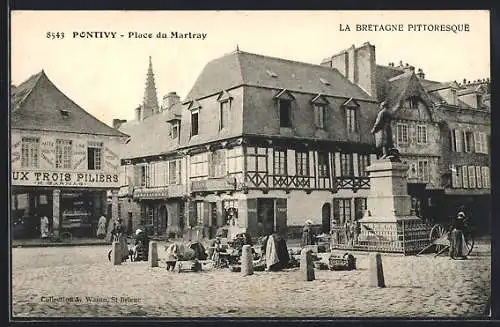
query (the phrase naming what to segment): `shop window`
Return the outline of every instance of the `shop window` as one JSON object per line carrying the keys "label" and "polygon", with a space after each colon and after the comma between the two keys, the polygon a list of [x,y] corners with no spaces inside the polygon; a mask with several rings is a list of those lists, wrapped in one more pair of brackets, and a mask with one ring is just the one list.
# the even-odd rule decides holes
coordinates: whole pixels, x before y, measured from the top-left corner
{"label": "shop window", "polygon": [[57,141],[56,139],[56,168],[58,168],[71,169],[72,149],[72,141],[70,140],[62,140],[58,139]]}
{"label": "shop window", "polygon": [[39,164],[39,151],[40,143],[39,138],[33,137],[23,137],[22,139],[21,154],[21,166],[23,167],[38,168]]}
{"label": "shop window", "polygon": [[223,205],[225,224],[228,225],[232,225],[232,226],[236,225],[238,216],[238,201],[236,200],[225,200],[223,201]]}
{"label": "shop window", "polygon": [[352,153],[341,153],[341,176],[345,177],[350,176],[354,176],[353,160],[353,156]]}
{"label": "shop window", "polygon": [[290,127],[292,126],[291,117],[291,101],[286,99],[279,99],[278,102],[279,109],[280,127]]}
{"label": "shop window", "polygon": [[330,176],[329,163],[329,156],[328,152],[318,152],[318,173],[319,177],[327,178]]}
{"label": "shop window", "polygon": [[368,154],[358,154],[358,164],[359,176],[362,177],[367,177],[368,175],[367,169],[366,169],[370,164],[370,155]]}
{"label": "shop window", "polygon": [[341,223],[345,223],[347,221],[351,220],[351,199],[349,198],[341,198],[337,199],[334,199],[334,219],[339,222]]}
{"label": "shop window", "polygon": [[287,152],[286,150],[282,150],[274,149],[274,175],[286,176],[287,174]]}
{"label": "shop window", "polygon": [[296,151],[296,175],[299,176],[309,176],[309,159],[308,152],[304,152]]}
{"label": "shop window", "polygon": [[98,142],[90,142],[88,145],[88,169],[91,170],[101,170],[102,168],[102,143]]}

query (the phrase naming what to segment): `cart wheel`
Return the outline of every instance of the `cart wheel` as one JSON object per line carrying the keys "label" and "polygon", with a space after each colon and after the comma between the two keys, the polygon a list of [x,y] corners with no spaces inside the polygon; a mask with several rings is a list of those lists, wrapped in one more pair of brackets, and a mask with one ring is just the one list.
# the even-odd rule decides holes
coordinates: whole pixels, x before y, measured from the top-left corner
{"label": "cart wheel", "polygon": [[[433,226],[430,232],[429,237],[430,242],[432,243],[441,238],[445,236],[446,234],[445,228],[441,225],[438,224]],[[438,253],[441,251],[444,245],[438,244],[436,244],[435,248],[435,252]]]}
{"label": "cart wheel", "polygon": [[112,250],[109,250],[108,255],[108,259],[111,263]]}

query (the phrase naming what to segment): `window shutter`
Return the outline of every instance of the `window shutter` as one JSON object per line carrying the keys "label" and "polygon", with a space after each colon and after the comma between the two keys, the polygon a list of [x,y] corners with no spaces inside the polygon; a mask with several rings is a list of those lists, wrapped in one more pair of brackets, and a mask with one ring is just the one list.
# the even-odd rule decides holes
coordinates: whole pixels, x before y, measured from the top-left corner
{"label": "window shutter", "polygon": [[456,152],[463,152],[463,132],[462,134],[460,130],[454,130],[455,136],[455,144]]}
{"label": "window shutter", "polygon": [[467,166],[462,166],[462,174],[463,188],[469,188],[468,174],[468,170]]}
{"label": "window shutter", "polygon": [[451,165],[451,177],[452,187],[454,188],[458,187],[457,182],[457,167],[455,165]]}
{"label": "window shutter", "polygon": [[338,222],[340,222],[340,204],[339,199],[334,199],[333,204],[333,219]]}
{"label": "window shutter", "polygon": [[457,188],[461,188],[462,186],[463,177],[462,176],[462,167],[458,166],[456,167],[457,181]]}
{"label": "window shutter", "polygon": [[480,165],[475,167],[476,175],[476,180],[477,188],[483,188],[482,177],[482,173]]}
{"label": "window shutter", "polygon": [[484,143],[485,148],[483,149],[485,149],[485,153],[488,154],[490,153],[491,145],[491,143],[490,134],[485,134],[485,145]]}
{"label": "window shutter", "polygon": [[486,188],[490,188],[490,180],[489,167],[484,166],[483,168],[482,166],[482,177],[483,187]]}
{"label": "window shutter", "polygon": [[141,173],[140,166],[135,165],[133,166],[134,176],[134,185],[136,186],[140,186],[140,175]]}
{"label": "window shutter", "polygon": [[481,145],[481,139],[482,133],[478,132],[474,132],[473,135],[475,148],[474,149],[475,151],[473,152],[481,153],[483,152],[483,148]]}
{"label": "window shutter", "polygon": [[475,167],[473,166],[468,166],[469,182],[469,187],[472,188],[476,188],[476,184]]}
{"label": "window shutter", "polygon": [[182,160],[178,159],[180,160],[176,160],[176,184],[181,184],[181,175],[182,177],[181,170],[181,166]]}
{"label": "window shutter", "polygon": [[454,152],[456,152],[457,151],[456,146],[455,134],[455,130],[451,129],[449,130],[450,140],[450,150]]}

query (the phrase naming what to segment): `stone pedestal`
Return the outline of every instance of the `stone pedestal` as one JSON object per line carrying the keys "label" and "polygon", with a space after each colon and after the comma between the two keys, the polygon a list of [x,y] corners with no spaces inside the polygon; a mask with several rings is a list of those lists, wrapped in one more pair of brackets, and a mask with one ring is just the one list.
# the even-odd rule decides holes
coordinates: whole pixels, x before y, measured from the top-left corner
{"label": "stone pedestal", "polygon": [[311,281],[315,280],[315,275],[312,257],[312,251],[307,249],[302,249],[301,253],[300,262],[300,279],[304,281]]}
{"label": "stone pedestal", "polygon": [[155,241],[150,241],[149,244],[148,259],[148,263],[149,267],[158,267],[158,257],[157,242]]}
{"label": "stone pedestal", "polygon": [[122,259],[122,255],[121,251],[120,244],[119,242],[113,242],[112,245],[112,257],[111,257],[113,266],[114,265],[121,265]]}
{"label": "stone pedestal", "polygon": [[408,166],[399,162],[393,162],[387,159],[376,160],[368,169],[370,180],[370,195],[367,200],[367,210],[364,217],[360,219],[361,233],[358,238],[359,245],[369,250],[407,253],[417,251],[425,246],[428,241],[428,230],[422,220],[411,212],[411,198],[407,192],[407,185],[406,174]]}
{"label": "stone pedestal", "polygon": [[243,245],[242,251],[241,264],[241,272],[242,276],[246,276],[253,275],[253,268],[252,247],[249,245]]}

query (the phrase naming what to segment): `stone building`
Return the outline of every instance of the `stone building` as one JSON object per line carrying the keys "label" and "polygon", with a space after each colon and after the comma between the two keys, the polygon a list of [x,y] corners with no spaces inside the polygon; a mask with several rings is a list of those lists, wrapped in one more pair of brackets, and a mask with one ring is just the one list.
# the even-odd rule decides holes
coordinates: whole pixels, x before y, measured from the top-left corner
{"label": "stone building", "polygon": [[[238,51],[210,61],[205,67],[182,103],[174,93],[168,93],[157,113],[147,117],[138,115],[136,120],[122,124],[119,129],[132,136],[131,140],[123,149],[122,161],[124,174],[122,189],[123,202],[136,224],[151,225],[155,233],[187,234],[191,237],[214,237],[217,227],[226,226],[232,234],[245,229],[255,236],[277,230],[290,236],[299,234],[306,219],[311,219],[320,231],[329,232],[333,219],[341,224],[361,217],[365,209],[369,186],[366,168],[374,158],[374,138],[369,132],[379,109],[375,98],[335,70],[316,65]],[[145,94],[152,94],[153,84],[147,83]],[[145,101],[138,111],[148,111]],[[134,210],[140,211],[140,217],[134,218]]]}
{"label": "stone building", "polygon": [[95,236],[98,218],[103,214],[110,216],[107,206],[107,192],[111,192],[113,200],[112,212],[117,210],[120,164],[118,149],[128,136],[106,125],[91,115],[71,100],[53,84],[43,70],[11,90],[11,108],[10,112],[11,124],[11,214],[14,237],[40,237],[39,231],[40,217],[46,215],[49,219],[51,228],[55,234],[66,229],[76,236]]}
{"label": "stone building", "polygon": [[401,153],[403,161],[409,165],[408,176],[408,192],[412,197],[412,204],[416,214],[429,220],[446,222],[458,209],[459,204],[468,206],[472,216],[481,217],[477,222],[478,227],[485,227],[489,210],[489,148],[488,143],[490,131],[489,88],[489,80],[476,81],[472,83],[438,82],[427,79],[422,69],[415,70],[414,66],[400,62],[397,66],[393,63],[382,65],[376,63],[375,46],[365,42],[359,49],[354,46],[323,60],[321,64],[325,66],[335,68],[378,100],[387,102],[394,116],[392,124],[394,143]]}

